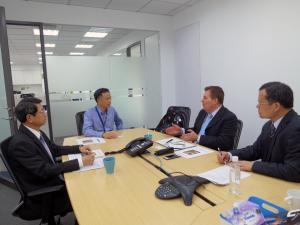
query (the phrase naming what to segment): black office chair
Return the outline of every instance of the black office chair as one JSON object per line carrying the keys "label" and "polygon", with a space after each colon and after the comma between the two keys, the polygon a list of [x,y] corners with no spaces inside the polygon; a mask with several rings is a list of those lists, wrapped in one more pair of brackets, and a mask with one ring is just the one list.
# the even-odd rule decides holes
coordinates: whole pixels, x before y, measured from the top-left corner
{"label": "black office chair", "polygon": [[[14,183],[21,196],[19,203],[15,209],[13,210],[12,215],[20,218],[24,220],[34,220],[41,219],[40,224],[44,224],[46,223],[50,225],[56,225],[60,224],[60,216],[57,222],[55,220],[55,216],[52,212],[52,194],[57,191],[60,191],[65,185],[59,185],[40,189],[27,193],[23,190],[17,178],[17,174],[14,173],[11,168],[9,163],[8,150],[9,144],[12,138],[10,137],[6,139],[0,144],[1,148],[0,155],[4,164]],[[32,202],[30,198],[37,197],[37,196],[42,199],[42,203]],[[65,213],[60,215],[61,216],[65,216]]]}
{"label": "black office chair", "polygon": [[170,106],[167,111],[167,112],[160,121],[155,130],[160,132],[164,132],[164,130],[172,125],[172,123],[179,125],[181,127],[185,128],[186,130],[189,128],[189,124],[191,112],[191,110],[189,107],[177,106]]}
{"label": "black office chair", "polygon": [[77,132],[79,136],[83,134],[82,130],[84,121],[84,115],[85,111],[79,111],[81,112],[77,112],[75,115],[75,117],[77,128]]}
{"label": "black office chair", "polygon": [[243,126],[243,122],[242,121],[238,119],[237,122],[237,130],[234,138],[234,142],[233,149],[237,149],[238,145],[242,130]]}

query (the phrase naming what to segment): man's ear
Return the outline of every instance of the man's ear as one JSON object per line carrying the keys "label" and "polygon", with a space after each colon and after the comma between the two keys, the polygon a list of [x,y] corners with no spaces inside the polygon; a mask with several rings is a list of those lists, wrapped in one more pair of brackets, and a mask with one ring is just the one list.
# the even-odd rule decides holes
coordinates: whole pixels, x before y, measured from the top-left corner
{"label": "man's ear", "polygon": [[27,114],[26,117],[26,121],[30,123],[32,123],[33,115],[29,114]]}
{"label": "man's ear", "polygon": [[275,111],[277,111],[281,108],[281,104],[278,102],[273,103],[275,104]]}

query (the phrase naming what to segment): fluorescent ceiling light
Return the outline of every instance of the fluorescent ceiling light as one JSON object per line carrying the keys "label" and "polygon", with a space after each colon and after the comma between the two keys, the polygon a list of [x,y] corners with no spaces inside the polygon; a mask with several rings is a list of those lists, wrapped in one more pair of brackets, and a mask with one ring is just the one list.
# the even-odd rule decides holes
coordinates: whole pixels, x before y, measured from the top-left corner
{"label": "fluorescent ceiling light", "polygon": [[109,33],[96,32],[86,32],[84,36],[85,37],[99,38],[103,38]]}
{"label": "fluorescent ceiling light", "polygon": [[12,63],[14,62],[10,61],[10,65],[14,64]]}
{"label": "fluorescent ceiling light", "polygon": [[[53,55],[53,52],[45,52],[46,55]],[[38,55],[41,55],[41,52],[37,52]]]}
{"label": "fluorescent ceiling light", "polygon": [[69,55],[84,55],[84,53],[82,52],[70,52]]}
{"label": "fluorescent ceiling light", "polygon": [[123,54],[121,53],[115,53],[112,55],[117,56],[119,56]]}
{"label": "fluorescent ceiling light", "polygon": [[[51,36],[58,36],[59,32],[59,30],[50,30],[44,29],[43,32],[44,35]],[[35,35],[40,35],[40,33],[39,29],[33,29],[34,36]]]}
{"label": "fluorescent ceiling light", "polygon": [[91,48],[95,45],[82,44],[78,44],[74,47],[77,48]]}
{"label": "fluorescent ceiling light", "polygon": [[40,62],[39,60],[39,64],[42,64],[41,60]]}
{"label": "fluorescent ceiling light", "polygon": [[40,58],[39,56],[38,60],[42,60],[41,56]]}
{"label": "fluorescent ceiling light", "polygon": [[[57,45],[53,43],[47,43],[43,45],[46,45],[44,46],[49,48],[53,48]],[[40,43],[36,43],[36,47],[41,47],[41,44]]]}

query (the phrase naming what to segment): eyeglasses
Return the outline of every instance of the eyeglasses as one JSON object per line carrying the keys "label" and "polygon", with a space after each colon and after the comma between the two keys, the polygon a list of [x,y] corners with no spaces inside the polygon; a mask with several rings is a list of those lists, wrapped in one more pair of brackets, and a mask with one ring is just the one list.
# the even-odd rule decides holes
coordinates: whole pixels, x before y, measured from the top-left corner
{"label": "eyeglasses", "polygon": [[44,109],[40,109],[42,110],[36,112],[36,113],[40,113],[43,114],[48,112]]}
{"label": "eyeglasses", "polygon": [[257,105],[268,105],[272,104],[272,103],[265,101],[267,102],[258,102]]}

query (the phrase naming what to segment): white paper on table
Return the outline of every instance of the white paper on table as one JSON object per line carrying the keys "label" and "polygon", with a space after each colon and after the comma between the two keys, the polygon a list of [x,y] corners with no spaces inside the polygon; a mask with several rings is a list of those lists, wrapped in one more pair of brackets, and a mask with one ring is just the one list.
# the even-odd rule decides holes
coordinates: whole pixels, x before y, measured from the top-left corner
{"label": "white paper on table", "polygon": [[[229,178],[229,172],[230,168],[228,165],[224,165],[224,166],[219,167],[208,171],[203,173],[198,174],[197,176],[205,178],[213,183],[220,185],[227,185],[230,183]],[[247,172],[241,171],[240,178],[241,179],[243,179],[249,177],[251,174]]]}
{"label": "white paper on table", "polygon": [[[73,172],[81,172],[90,170],[97,169],[104,167],[103,160],[103,159],[105,156],[101,149],[97,149],[92,151],[95,153],[95,159],[93,163],[93,165],[85,166],[84,167],[79,169],[79,170]],[[82,155],[81,153],[77,154],[69,154],[68,156],[69,160],[78,159],[80,159],[81,161]]]}
{"label": "white paper on table", "polygon": [[94,144],[98,144],[105,143],[105,142],[104,138],[91,137],[88,137],[79,139],[76,140],[79,146],[80,145],[85,145]]}
{"label": "white paper on table", "polygon": [[204,155],[214,152],[215,151],[204,148],[200,146],[195,146],[187,149],[181,150],[176,151],[175,154],[188,159],[201,156]]}
{"label": "white paper on table", "polygon": [[181,139],[172,137],[172,138],[163,139],[155,142],[166,147],[173,147],[175,150],[180,149],[178,150],[182,149],[186,149],[192,147],[196,146],[195,145],[191,143],[185,141]]}

